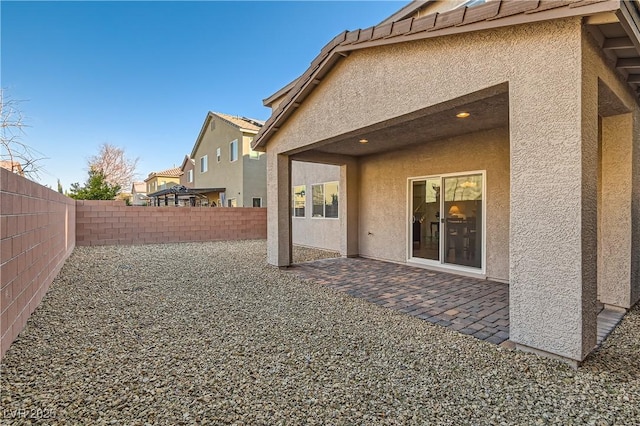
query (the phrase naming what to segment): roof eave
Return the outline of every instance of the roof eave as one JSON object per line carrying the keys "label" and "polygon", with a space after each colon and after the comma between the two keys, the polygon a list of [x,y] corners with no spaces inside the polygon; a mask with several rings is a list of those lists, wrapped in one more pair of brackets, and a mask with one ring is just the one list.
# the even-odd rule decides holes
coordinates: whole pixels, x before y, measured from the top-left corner
{"label": "roof eave", "polygon": [[[325,47],[332,46],[330,51],[309,76],[308,80],[289,98],[285,99],[274,113],[273,119],[262,127],[252,145],[252,149],[260,151],[266,149],[267,142],[286,120],[301,104],[304,99],[319,83],[322,77],[340,60],[346,57],[348,53],[357,50],[418,40],[491,29],[579,16],[587,16],[604,12],[617,12],[621,9],[621,0],[607,0],[602,2],[585,5],[575,9],[570,7],[557,8],[535,13],[524,13],[493,20],[485,20],[460,26],[453,26],[432,31],[423,30],[418,32],[353,43],[335,43],[345,32],[337,36]],[[312,63],[312,67],[322,54],[322,51]],[[299,85],[304,75],[297,80]]]}

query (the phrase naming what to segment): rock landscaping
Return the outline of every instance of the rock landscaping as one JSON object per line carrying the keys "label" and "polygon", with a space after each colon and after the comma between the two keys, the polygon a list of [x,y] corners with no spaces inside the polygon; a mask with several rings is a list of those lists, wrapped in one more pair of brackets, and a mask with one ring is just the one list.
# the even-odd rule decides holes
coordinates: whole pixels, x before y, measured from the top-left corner
{"label": "rock landscaping", "polygon": [[[557,361],[505,349],[446,328],[333,291],[266,264],[264,240],[135,246],[77,247],[23,331],[2,360],[0,384],[1,424],[169,424],[236,424],[240,425],[309,424],[361,425],[384,424],[560,424],[627,425],[640,423],[640,309],[634,308],[602,346],[576,371]],[[334,255],[308,249],[297,249],[293,259],[300,261]]]}

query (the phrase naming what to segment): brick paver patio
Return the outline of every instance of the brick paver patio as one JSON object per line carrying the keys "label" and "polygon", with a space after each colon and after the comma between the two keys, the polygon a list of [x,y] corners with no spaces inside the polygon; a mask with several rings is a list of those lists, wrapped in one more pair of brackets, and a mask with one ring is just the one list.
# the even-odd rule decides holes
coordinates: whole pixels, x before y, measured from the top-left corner
{"label": "brick paver patio", "polygon": [[362,299],[441,325],[498,345],[509,338],[509,309],[508,284],[466,277],[386,262],[361,258],[334,258],[292,265],[291,270],[302,277]]}

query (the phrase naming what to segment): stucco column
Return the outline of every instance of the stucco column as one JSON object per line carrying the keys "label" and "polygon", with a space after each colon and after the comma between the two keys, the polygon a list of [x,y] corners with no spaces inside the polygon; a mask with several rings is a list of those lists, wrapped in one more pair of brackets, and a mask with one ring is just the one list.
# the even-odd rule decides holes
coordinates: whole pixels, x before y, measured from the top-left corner
{"label": "stucco column", "polygon": [[290,210],[291,200],[291,161],[289,156],[273,152],[269,152],[267,156],[267,175],[269,179],[267,183],[268,206],[267,211],[267,263],[277,266],[287,266],[291,264],[291,214]]}
{"label": "stucco column", "polygon": [[632,237],[632,169],[633,147],[633,117],[630,113],[601,118],[601,170],[599,214],[598,286],[598,297],[602,303],[616,307],[628,309],[632,306],[631,281]]}
{"label": "stucco column", "polygon": [[633,115],[633,135],[632,176],[632,204],[631,208],[634,219],[632,223],[632,247],[631,251],[632,255],[631,266],[631,306],[640,301],[640,254],[640,223],[640,110],[637,109]]}
{"label": "stucco column", "polygon": [[354,257],[359,255],[359,165],[356,159],[348,161],[340,166],[339,205],[340,231],[340,252],[342,256],[349,257]]}
{"label": "stucco column", "polygon": [[597,187],[598,147],[597,84],[595,80],[580,84],[581,74],[579,57],[564,56],[545,65],[550,69],[522,75],[510,82],[510,136],[511,140],[510,219],[510,338],[520,349],[536,351],[558,356],[571,363],[582,361],[596,344]]}

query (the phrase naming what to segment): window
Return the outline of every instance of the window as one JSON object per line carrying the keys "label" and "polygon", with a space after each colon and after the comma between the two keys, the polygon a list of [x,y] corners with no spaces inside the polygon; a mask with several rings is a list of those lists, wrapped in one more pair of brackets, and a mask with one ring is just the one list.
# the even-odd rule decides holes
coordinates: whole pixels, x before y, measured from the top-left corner
{"label": "window", "polygon": [[204,156],[200,158],[200,167],[201,173],[204,173],[208,171],[208,155],[204,155]]}
{"label": "window", "polygon": [[236,198],[230,198],[232,199],[228,199],[228,207],[237,207],[237,203]]}
{"label": "window", "polygon": [[216,152],[217,162],[219,163],[221,160],[221,148],[217,148]]}
{"label": "window", "polygon": [[238,158],[238,140],[236,139],[230,143],[230,162],[233,162],[237,160]]}
{"label": "window", "polygon": [[338,182],[329,182],[322,184],[312,185],[312,217],[317,218],[323,217],[328,218],[338,218]]}
{"label": "window", "polygon": [[215,121],[213,120],[211,120],[210,125],[210,129],[212,132],[215,128]]}
{"label": "window", "polygon": [[262,207],[262,199],[257,197],[253,197],[255,198],[252,198],[252,206],[255,207]]}
{"label": "window", "polygon": [[292,216],[295,217],[305,217],[306,192],[306,185],[301,185],[299,186],[294,186],[292,196],[292,211],[293,209]]}
{"label": "window", "polygon": [[192,183],[193,181],[193,169],[189,170],[188,169],[187,175],[187,179],[189,183]]}

